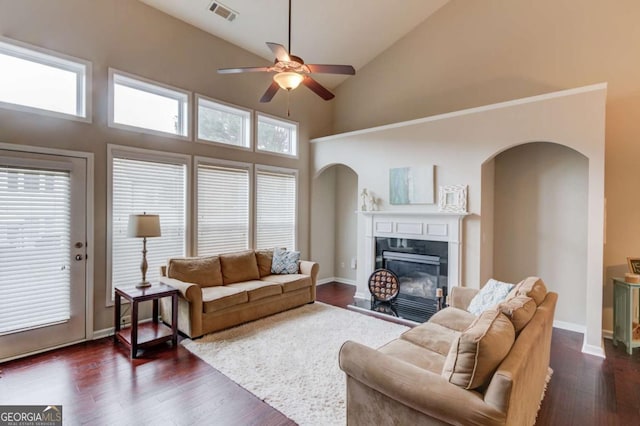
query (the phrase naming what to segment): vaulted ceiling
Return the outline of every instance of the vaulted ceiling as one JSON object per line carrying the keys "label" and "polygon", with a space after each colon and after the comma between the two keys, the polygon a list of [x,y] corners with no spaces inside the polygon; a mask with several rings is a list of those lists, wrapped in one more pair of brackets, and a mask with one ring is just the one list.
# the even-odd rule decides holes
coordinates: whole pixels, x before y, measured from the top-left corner
{"label": "vaulted ceiling", "polygon": [[[292,0],[292,20],[291,53],[301,57],[308,63],[351,64],[358,70],[420,24],[449,0],[404,0],[400,2],[377,0]],[[288,46],[288,0],[224,0],[220,2],[209,0],[139,0],[149,5],[264,58],[269,62],[273,61],[273,55],[264,42],[273,42]],[[218,3],[234,11],[237,15],[231,22],[210,11],[211,3]],[[317,76],[319,81],[330,87],[336,87],[346,76]],[[266,61],[262,64],[248,64],[228,63],[224,67],[253,66],[268,65]]]}

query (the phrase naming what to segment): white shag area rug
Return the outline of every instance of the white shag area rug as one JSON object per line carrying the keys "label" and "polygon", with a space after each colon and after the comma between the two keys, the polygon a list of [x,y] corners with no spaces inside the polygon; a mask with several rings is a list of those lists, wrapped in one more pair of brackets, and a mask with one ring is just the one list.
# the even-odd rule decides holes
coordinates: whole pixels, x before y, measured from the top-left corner
{"label": "white shag area rug", "polygon": [[338,355],[341,345],[349,339],[376,348],[396,338],[409,328],[344,309],[317,302],[308,305],[219,332],[206,335],[196,341],[186,340],[181,343],[190,351],[246,389],[300,425],[346,425],[346,384],[345,375],[338,367]]}

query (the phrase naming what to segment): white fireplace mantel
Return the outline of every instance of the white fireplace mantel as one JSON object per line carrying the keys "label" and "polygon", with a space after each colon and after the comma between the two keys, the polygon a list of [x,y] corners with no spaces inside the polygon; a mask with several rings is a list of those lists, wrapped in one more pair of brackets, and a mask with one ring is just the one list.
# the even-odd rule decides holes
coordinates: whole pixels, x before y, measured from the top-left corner
{"label": "white fireplace mantel", "polygon": [[362,257],[365,275],[369,276],[375,269],[375,237],[403,238],[420,240],[443,241],[448,243],[448,288],[450,292],[452,287],[461,285],[462,227],[463,219],[470,213],[432,212],[398,211],[358,211],[364,222],[365,251]]}

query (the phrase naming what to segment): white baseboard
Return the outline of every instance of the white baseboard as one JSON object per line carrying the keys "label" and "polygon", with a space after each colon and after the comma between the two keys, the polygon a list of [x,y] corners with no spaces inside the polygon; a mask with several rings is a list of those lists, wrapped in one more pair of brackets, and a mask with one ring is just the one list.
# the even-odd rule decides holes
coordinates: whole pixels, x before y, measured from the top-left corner
{"label": "white baseboard", "polygon": [[586,332],[586,328],[584,325],[573,323],[555,320],[553,323],[553,327],[565,330],[572,331],[584,334]]}
{"label": "white baseboard", "polygon": [[596,356],[602,358],[606,358],[606,357],[602,344],[601,346],[589,345],[584,342],[582,348],[582,352],[591,355]]}
{"label": "white baseboard", "polygon": [[613,338],[613,331],[611,330],[602,330],[602,334],[604,339],[612,340]]}
{"label": "white baseboard", "polygon": [[356,281],[350,279],[338,277],[328,277],[330,278],[326,278],[318,280],[316,284],[317,286],[326,284],[334,282],[355,286],[356,285]]}
{"label": "white baseboard", "polygon": [[110,328],[99,330],[94,330],[92,340],[96,340],[107,337],[112,336],[113,336],[115,329],[115,327],[110,327]]}

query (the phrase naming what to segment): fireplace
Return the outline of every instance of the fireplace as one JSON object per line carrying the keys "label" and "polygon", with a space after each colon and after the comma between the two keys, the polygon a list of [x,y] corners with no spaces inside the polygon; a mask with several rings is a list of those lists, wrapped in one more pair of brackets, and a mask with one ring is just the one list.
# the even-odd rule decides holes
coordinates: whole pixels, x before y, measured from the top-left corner
{"label": "fireplace", "polygon": [[412,317],[422,321],[437,312],[438,302],[437,295],[441,292],[442,296],[446,297],[448,284],[448,242],[385,237],[375,237],[375,267],[387,269],[395,273],[399,280],[399,292],[395,302],[398,308],[405,311],[405,317]]}
{"label": "fireplace", "polygon": [[[375,270],[387,266],[404,276],[402,280],[405,284],[391,306],[384,306],[384,312],[390,311],[399,317],[408,319],[407,325],[424,322],[437,310],[436,292],[441,288],[443,296],[447,294],[452,287],[461,285],[461,269],[463,220],[467,213],[458,213],[423,211],[373,211],[360,213],[359,220],[363,226],[359,237],[363,237],[363,244],[358,244],[357,288],[352,309],[374,311],[381,302],[373,303],[369,285],[371,275]],[[405,273],[407,268],[413,269],[413,273]],[[445,302],[444,296],[440,301]]]}

